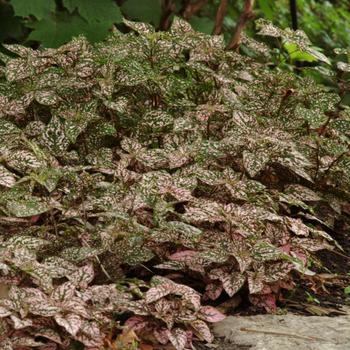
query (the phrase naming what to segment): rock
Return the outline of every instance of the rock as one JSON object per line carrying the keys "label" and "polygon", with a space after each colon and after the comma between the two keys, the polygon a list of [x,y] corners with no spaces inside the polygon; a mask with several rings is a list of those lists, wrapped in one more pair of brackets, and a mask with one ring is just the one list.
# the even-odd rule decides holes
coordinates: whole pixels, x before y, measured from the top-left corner
{"label": "rock", "polygon": [[214,326],[214,331],[217,337],[224,337],[226,342],[232,343],[232,349],[236,349],[239,346],[251,346],[249,350],[350,350],[350,315],[334,317],[302,316],[288,314],[283,316],[275,315],[262,315],[242,317],[238,316],[231,316],[220,322]]}

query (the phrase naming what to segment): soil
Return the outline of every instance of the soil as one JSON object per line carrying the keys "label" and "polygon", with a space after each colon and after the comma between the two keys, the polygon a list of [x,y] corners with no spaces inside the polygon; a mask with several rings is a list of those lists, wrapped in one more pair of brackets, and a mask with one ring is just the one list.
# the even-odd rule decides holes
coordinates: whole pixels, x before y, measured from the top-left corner
{"label": "soil", "polygon": [[313,278],[301,278],[297,279],[297,287],[291,294],[286,296],[284,306],[289,312],[306,315],[321,315],[334,316],[343,314],[342,308],[350,306],[350,295],[345,295],[344,288],[350,285],[350,232],[339,232],[333,233],[333,237],[344,250],[336,249],[332,251],[322,251],[318,252],[317,256],[321,264],[320,267],[314,269],[319,275]]}
{"label": "soil", "polygon": [[220,339],[216,339],[214,343],[209,345],[210,344],[204,344],[200,342],[194,342],[195,349],[198,350],[244,350],[248,350],[252,347],[249,345],[241,345],[232,343],[219,338]]}

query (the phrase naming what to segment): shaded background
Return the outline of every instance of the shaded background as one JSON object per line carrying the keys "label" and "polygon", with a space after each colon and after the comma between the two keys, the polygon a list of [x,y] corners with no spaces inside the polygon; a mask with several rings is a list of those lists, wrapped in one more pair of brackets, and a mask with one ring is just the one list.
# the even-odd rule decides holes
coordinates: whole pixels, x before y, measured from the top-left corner
{"label": "shaded background", "polygon": [[[206,33],[213,33],[216,12],[221,0],[0,0],[0,43],[19,43],[32,46],[56,47],[68,41],[74,36],[83,34],[92,42],[103,40],[115,24],[120,30],[124,30],[122,23],[123,16],[131,20],[149,22],[158,29],[167,29],[174,15],[182,16],[189,21],[196,30]],[[326,53],[337,47],[348,47],[350,42],[350,2],[346,0],[323,1],[309,0],[295,0],[298,13],[298,27],[305,31],[315,45],[324,49]],[[262,17],[281,27],[292,27],[292,20],[290,7],[292,0],[255,0],[254,11],[256,18]],[[237,23],[244,1],[242,0],[228,0],[228,5],[222,28],[223,33],[227,39]],[[254,36],[252,20],[247,28],[247,34]]]}

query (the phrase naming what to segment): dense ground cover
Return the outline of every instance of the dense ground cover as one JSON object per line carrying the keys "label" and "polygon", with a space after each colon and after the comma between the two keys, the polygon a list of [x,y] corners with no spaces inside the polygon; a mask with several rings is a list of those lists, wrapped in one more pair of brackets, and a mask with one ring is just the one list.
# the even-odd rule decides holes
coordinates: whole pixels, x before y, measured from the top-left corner
{"label": "dense ground cover", "polygon": [[[349,142],[350,112],[341,99],[349,88],[346,71],[350,70],[346,61],[334,68],[334,88],[329,88],[289,72],[272,69],[273,53],[263,44],[244,37],[245,44],[254,52],[254,59],[226,50],[222,37],[196,33],[184,20],[176,19],[169,32],[157,32],[148,24],[124,22],[131,30],[130,34],[115,33],[105,42],[92,46],[82,36],[57,49],[34,50],[18,45],[7,46],[17,58],[1,57],[5,63],[0,88],[0,186],[0,282],[8,287],[0,300],[0,346],[4,349],[63,349],[83,344],[86,349],[120,348],[123,341],[171,344],[177,349],[190,348],[193,336],[210,343],[212,337],[208,324],[224,317],[215,307],[217,300],[239,294],[254,304],[275,312],[282,290],[294,288],[293,275],[313,277],[317,267],[315,252],[326,249],[340,251],[341,247],[332,237],[333,231],[349,229],[350,167]],[[303,33],[281,30],[263,21],[259,21],[260,33],[294,45],[327,65],[330,61],[314,50]],[[121,337],[123,327],[132,331]]]}

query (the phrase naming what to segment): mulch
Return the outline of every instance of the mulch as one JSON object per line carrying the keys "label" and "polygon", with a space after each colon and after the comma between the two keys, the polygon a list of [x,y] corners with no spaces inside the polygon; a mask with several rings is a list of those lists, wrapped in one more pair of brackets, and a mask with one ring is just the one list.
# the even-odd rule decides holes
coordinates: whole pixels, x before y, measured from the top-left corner
{"label": "mulch", "polygon": [[335,316],[343,313],[344,307],[350,307],[350,295],[345,294],[344,289],[350,285],[350,231],[339,231],[331,233],[334,238],[344,250],[336,249],[332,251],[321,251],[316,254],[318,258],[321,266],[316,269],[319,275],[311,279],[303,278],[299,278],[297,287],[291,294],[287,296],[284,304],[289,312],[306,315],[320,315]]}

